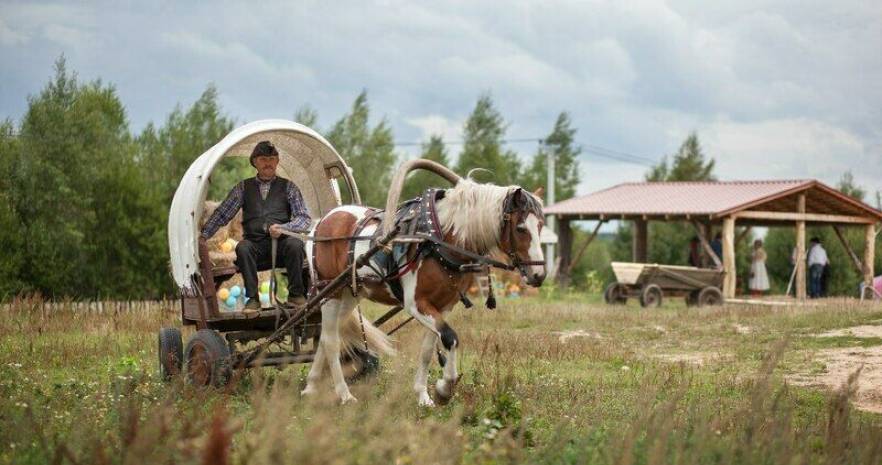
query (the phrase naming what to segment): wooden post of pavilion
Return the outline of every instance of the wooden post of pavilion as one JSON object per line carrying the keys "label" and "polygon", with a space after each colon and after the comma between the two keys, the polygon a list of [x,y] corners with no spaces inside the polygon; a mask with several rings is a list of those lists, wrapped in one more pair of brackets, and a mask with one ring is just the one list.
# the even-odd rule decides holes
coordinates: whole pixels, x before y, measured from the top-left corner
{"label": "wooden post of pavilion", "polygon": [[875,238],[876,238],[875,224],[871,223],[865,227],[865,244],[863,264],[863,277],[864,281],[867,286],[873,286],[873,282],[875,274],[874,267]]}
{"label": "wooden post of pavilion", "polygon": [[[795,259],[796,273],[796,296],[798,300],[806,300],[806,284],[805,229],[805,219],[796,220],[796,255]],[[805,208],[806,196],[804,192],[798,195],[797,211],[801,215],[805,215]]]}
{"label": "wooden post of pavilion", "polygon": [[648,222],[644,219],[636,219],[634,222],[634,227],[632,241],[632,257],[634,262],[641,263],[646,263],[648,259]]}
{"label": "wooden post of pavilion", "polygon": [[559,254],[556,273],[557,281],[560,285],[565,286],[569,284],[569,280],[568,271],[571,260],[572,250],[572,232],[570,220],[560,217],[557,222],[558,228],[558,244]]}
{"label": "wooden post of pavilion", "polygon": [[725,273],[723,284],[723,295],[725,299],[735,298],[736,283],[737,273],[735,259],[735,218],[731,216],[723,218],[722,235],[722,251],[723,269]]}

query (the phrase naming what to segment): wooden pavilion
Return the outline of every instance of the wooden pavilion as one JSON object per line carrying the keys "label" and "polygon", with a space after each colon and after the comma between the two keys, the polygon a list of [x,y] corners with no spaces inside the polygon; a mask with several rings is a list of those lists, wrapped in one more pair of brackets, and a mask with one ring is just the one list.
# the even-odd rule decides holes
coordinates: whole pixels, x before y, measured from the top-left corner
{"label": "wooden pavilion", "polygon": [[[723,293],[726,298],[734,298],[736,286],[735,246],[753,226],[794,226],[796,234],[797,256],[805,256],[806,244],[805,229],[807,223],[832,226],[864,281],[872,286],[876,224],[882,220],[882,212],[848,196],[816,180],[781,180],[775,181],[678,182],[651,182],[625,183],[584,196],[565,200],[545,208],[545,213],[556,217],[560,252],[556,270],[558,278],[565,280],[587,246],[596,236],[602,223],[611,220],[632,221],[634,226],[632,254],[634,262],[646,262],[648,253],[648,222],[653,221],[675,221],[693,223],[705,251],[715,264],[725,271]],[[570,222],[583,220],[598,220],[595,230],[580,247],[576,256],[572,257],[573,239]],[[842,227],[859,227],[865,230],[865,244],[863,258],[857,255],[842,235]],[[806,297],[805,260],[796,260],[796,294],[801,300]],[[710,244],[715,226],[722,232],[722,257],[717,256]],[[747,227],[736,237],[736,225]]]}

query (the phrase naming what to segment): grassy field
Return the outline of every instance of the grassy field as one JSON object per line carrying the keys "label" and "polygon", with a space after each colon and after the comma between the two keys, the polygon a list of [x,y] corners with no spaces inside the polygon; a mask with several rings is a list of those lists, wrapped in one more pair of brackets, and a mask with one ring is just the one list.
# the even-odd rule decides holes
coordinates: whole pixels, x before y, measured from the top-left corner
{"label": "grassy field", "polygon": [[[179,325],[173,304],[158,303],[127,311],[43,310],[37,302],[17,302],[4,307],[0,316],[0,463],[19,464],[42,463],[254,463],[258,464],[589,463],[644,464],[669,463],[881,463],[882,459],[882,416],[854,409],[848,399],[855,395],[856,385],[835,391],[789,383],[790,376],[824,374],[829,368],[815,355],[827,349],[882,347],[882,338],[843,336],[820,338],[814,335],[839,328],[880,323],[882,307],[835,300],[816,307],[688,309],[674,301],[657,310],[601,305],[597,297],[574,294],[552,299],[501,300],[497,311],[458,308],[450,320],[463,342],[462,379],[452,403],[430,410],[418,408],[411,387],[420,332],[414,324],[396,334],[400,355],[383,361],[381,374],[352,386],[359,403],[340,407],[333,398],[300,399],[307,366],[254,370],[226,390],[196,390],[178,380],[166,385],[156,377],[156,331],[163,325]],[[432,381],[440,374],[436,364]]]}

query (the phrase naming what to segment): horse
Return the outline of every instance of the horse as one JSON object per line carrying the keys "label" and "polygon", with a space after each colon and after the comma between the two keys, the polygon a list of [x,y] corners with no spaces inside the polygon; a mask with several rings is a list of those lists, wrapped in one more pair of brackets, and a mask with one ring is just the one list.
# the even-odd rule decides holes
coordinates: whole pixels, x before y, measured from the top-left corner
{"label": "horse", "polygon": [[[326,364],[329,368],[336,394],[343,404],[357,400],[350,392],[340,366],[340,322],[349,320],[359,300],[363,298],[386,305],[400,305],[425,328],[413,387],[418,397],[418,405],[430,407],[435,405],[427,390],[429,364],[436,349],[444,374],[434,384],[439,400],[447,401],[452,397],[458,380],[457,363],[458,336],[444,318],[462,298],[474,277],[460,265],[464,262],[474,264],[478,257],[488,257],[477,265],[496,262],[489,257],[504,256],[509,269],[518,269],[529,285],[539,287],[547,276],[539,236],[544,223],[541,199],[520,187],[483,184],[465,178],[439,195],[426,193],[423,200],[432,206],[423,220],[436,228],[440,241],[433,242],[426,248],[410,247],[405,257],[410,263],[398,272],[397,290],[376,267],[362,267],[357,273],[363,284],[355,290],[343,288],[321,306],[322,322],[320,340],[302,395],[314,394]],[[315,282],[332,279],[342,273],[353,259],[368,250],[371,242],[363,238],[375,235],[381,226],[376,210],[360,206],[347,205],[335,208],[314,225],[310,233],[317,241],[307,243],[307,255]],[[350,347],[361,342],[358,334],[348,331],[342,342]],[[375,340],[379,331],[364,322]],[[446,353],[445,358],[437,348],[439,339]],[[393,213],[383,221],[393,221]],[[430,202],[424,198],[429,195],[433,196]]]}

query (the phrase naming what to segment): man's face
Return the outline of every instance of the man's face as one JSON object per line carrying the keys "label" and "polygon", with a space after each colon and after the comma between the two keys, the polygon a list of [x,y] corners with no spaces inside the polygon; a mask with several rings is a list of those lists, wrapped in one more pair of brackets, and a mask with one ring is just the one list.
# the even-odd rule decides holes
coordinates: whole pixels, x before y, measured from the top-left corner
{"label": "man's face", "polygon": [[269,179],[275,176],[277,165],[278,167],[279,159],[277,156],[258,156],[254,158],[254,164],[258,172],[258,176],[263,179]]}

